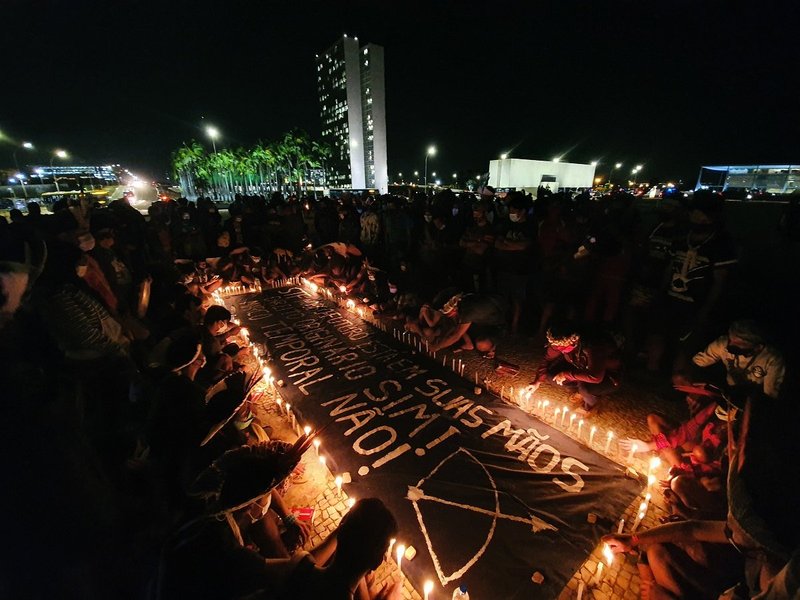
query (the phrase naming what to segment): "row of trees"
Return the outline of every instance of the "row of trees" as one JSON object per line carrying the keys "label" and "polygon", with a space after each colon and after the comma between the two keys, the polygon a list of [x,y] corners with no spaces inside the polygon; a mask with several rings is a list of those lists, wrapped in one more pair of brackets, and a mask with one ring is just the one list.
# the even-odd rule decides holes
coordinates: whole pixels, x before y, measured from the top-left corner
{"label": "row of trees", "polygon": [[305,186],[324,184],[327,162],[332,153],[331,147],[311,139],[305,131],[292,130],[273,142],[260,142],[249,148],[227,148],[212,152],[195,140],[184,144],[172,154],[173,174],[180,184],[185,196],[193,198],[201,194],[211,194],[218,199],[231,199],[235,193],[259,193],[294,190],[299,195]]}

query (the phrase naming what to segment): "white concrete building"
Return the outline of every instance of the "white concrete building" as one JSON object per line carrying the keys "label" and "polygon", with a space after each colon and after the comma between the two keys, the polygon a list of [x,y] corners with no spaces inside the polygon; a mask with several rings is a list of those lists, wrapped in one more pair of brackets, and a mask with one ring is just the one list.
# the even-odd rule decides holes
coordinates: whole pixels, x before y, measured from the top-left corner
{"label": "white concrete building", "polygon": [[385,93],[383,47],[372,44],[359,46],[358,38],[344,36],[316,59],[317,77],[323,140],[329,143],[334,150],[327,174],[328,184],[332,187],[360,189],[375,188],[384,194],[388,189],[388,177],[385,108]]}
{"label": "white concrete building", "polygon": [[595,165],[585,164],[512,158],[491,160],[489,166],[489,185],[496,188],[506,188],[523,189],[534,192],[541,186],[549,188],[554,192],[562,188],[590,188],[594,185]]}

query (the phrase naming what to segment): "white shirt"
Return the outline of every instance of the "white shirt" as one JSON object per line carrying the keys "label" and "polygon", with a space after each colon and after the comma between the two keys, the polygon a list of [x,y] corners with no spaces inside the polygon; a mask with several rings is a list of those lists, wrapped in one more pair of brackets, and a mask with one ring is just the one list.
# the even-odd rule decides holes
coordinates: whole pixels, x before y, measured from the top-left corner
{"label": "white shirt", "polygon": [[785,364],[783,358],[777,349],[767,345],[756,355],[749,357],[734,355],[727,351],[728,336],[725,335],[711,342],[706,349],[696,354],[693,358],[693,362],[700,367],[706,367],[721,362],[725,367],[727,374],[727,384],[732,385],[739,385],[746,381],[760,386],[765,394],[771,397],[777,397],[785,374]]}

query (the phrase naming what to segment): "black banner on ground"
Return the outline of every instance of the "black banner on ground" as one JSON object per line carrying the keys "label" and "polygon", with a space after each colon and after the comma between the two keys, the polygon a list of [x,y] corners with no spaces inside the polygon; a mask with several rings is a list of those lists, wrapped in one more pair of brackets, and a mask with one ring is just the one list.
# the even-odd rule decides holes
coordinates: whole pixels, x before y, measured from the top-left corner
{"label": "black banner on ground", "polygon": [[[378,497],[388,504],[401,526],[399,541],[416,548],[415,559],[403,562],[403,571],[419,590],[426,579],[433,579],[446,589],[446,598],[457,585],[466,584],[473,599],[555,598],[577,568],[641,490],[641,484],[624,476],[623,468],[517,408],[487,394],[476,396],[469,382],[341,308],[300,288],[283,288],[231,299],[254,341],[266,343],[274,362],[275,376],[287,383],[281,394],[290,402],[301,423],[317,428],[333,420],[322,437],[323,450],[334,472],[349,472],[353,481],[344,488],[355,498]],[[531,580],[537,570],[545,577],[540,585]],[[595,525],[586,521],[590,511],[598,516]]]}

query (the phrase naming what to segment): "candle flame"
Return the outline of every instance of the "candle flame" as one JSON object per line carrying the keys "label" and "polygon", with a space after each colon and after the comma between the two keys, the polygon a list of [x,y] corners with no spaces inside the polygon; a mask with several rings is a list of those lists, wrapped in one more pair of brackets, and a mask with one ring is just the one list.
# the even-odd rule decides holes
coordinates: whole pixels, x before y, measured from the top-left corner
{"label": "candle flame", "polygon": [[340,490],[343,482],[342,476],[337,475],[335,479],[335,485],[337,486]]}
{"label": "candle flame", "polygon": [[606,562],[609,567],[612,565],[613,561],[613,553],[611,550],[610,546],[608,544],[604,544],[603,550],[603,554],[605,558]]}
{"label": "candle flame", "polygon": [[306,425],[305,427],[304,425],[304,432],[307,437],[311,432],[312,428],[310,426]]}
{"label": "candle flame", "polygon": [[396,550],[396,559],[399,566],[401,562],[406,549],[405,545],[402,544],[398,544]]}
{"label": "candle flame", "polygon": [[319,439],[314,439],[313,442],[316,451],[317,450],[318,452],[321,443]]}
{"label": "candle flame", "polygon": [[613,431],[609,431],[607,435],[607,436],[609,440],[613,438],[614,434],[613,435]]}
{"label": "candle flame", "polygon": [[351,497],[350,497],[347,502],[348,508],[352,508],[356,502],[355,498]]}
{"label": "candle flame", "polygon": [[648,486],[651,486],[655,484],[656,480],[656,476],[652,474],[648,475]]}
{"label": "candle flame", "polygon": [[655,470],[659,468],[661,464],[661,460],[660,458],[656,456],[657,457],[652,457],[650,460],[650,471]]}
{"label": "candle flame", "polygon": [[319,459],[320,464],[324,467],[326,464],[326,457],[324,456],[320,456]]}
{"label": "candle flame", "polygon": [[426,598],[429,596],[433,589],[434,585],[432,581],[429,580],[424,583],[423,590],[424,593]]}
{"label": "candle flame", "polygon": [[340,286],[339,287],[339,291],[342,293],[346,293],[346,286],[342,285]]}

